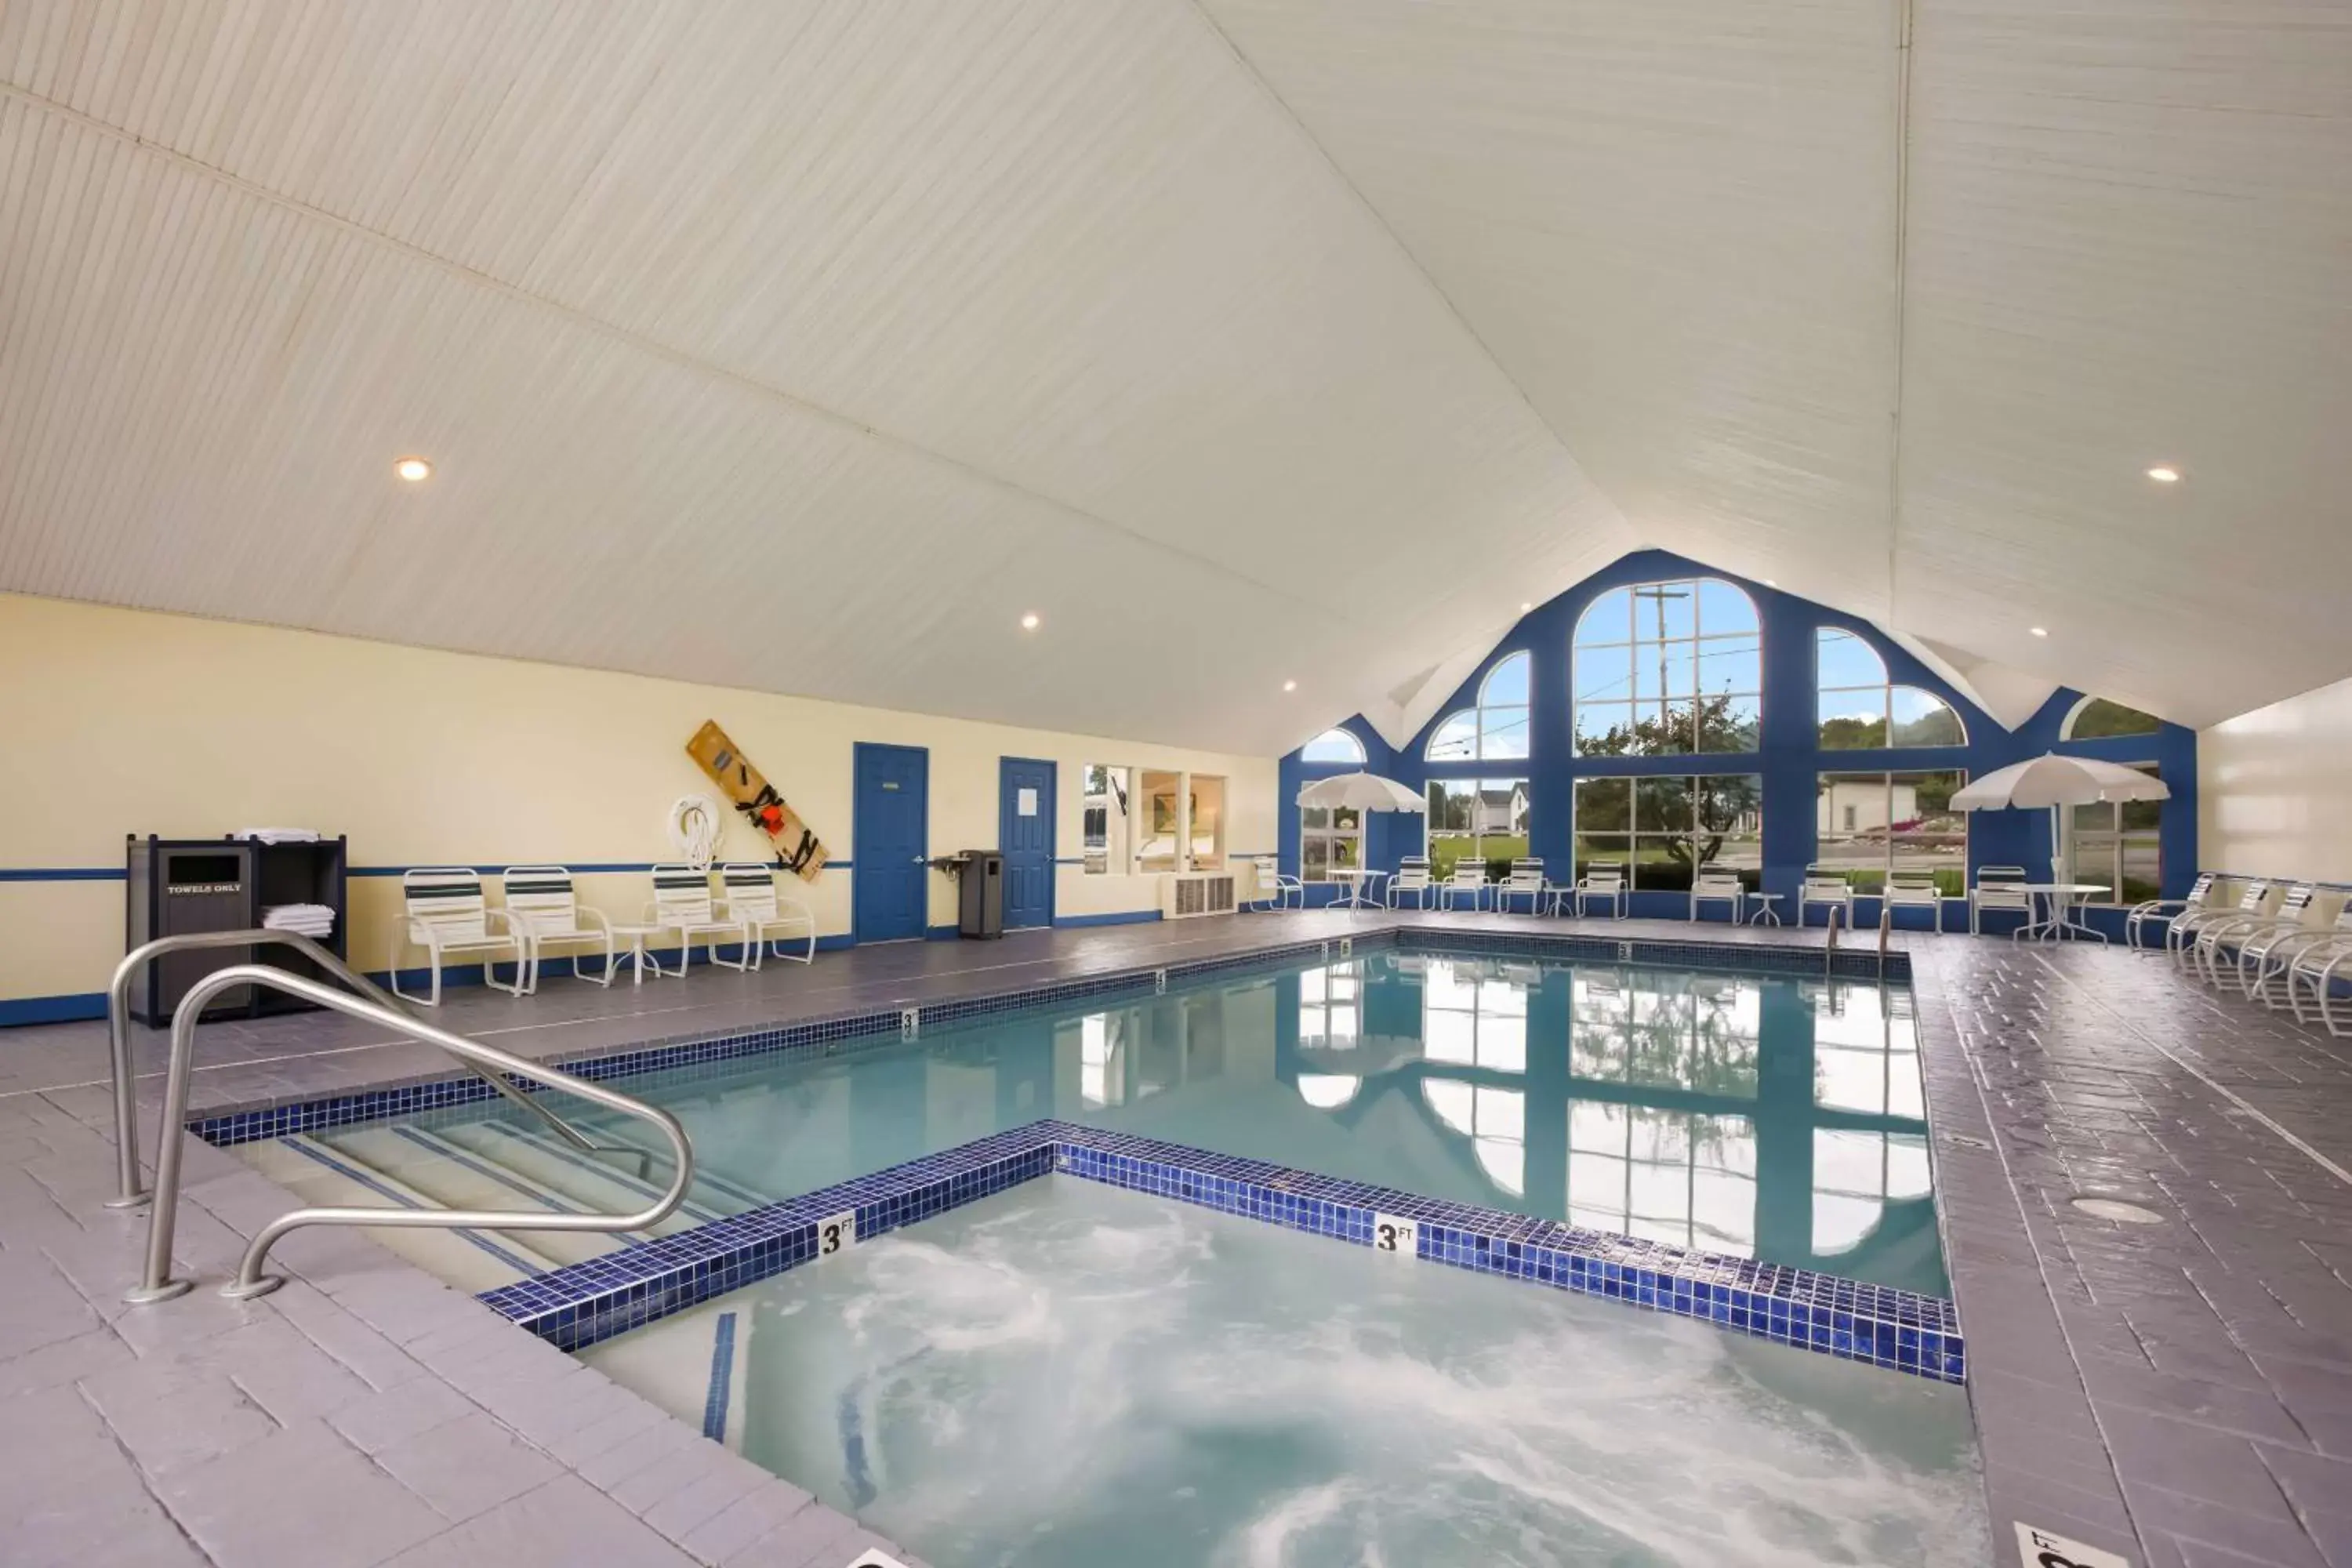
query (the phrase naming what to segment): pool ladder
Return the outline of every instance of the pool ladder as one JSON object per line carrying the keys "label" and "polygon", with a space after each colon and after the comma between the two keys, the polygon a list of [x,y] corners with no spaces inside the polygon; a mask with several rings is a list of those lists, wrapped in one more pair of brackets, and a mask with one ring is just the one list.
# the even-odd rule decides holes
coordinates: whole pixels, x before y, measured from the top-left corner
{"label": "pool ladder", "polygon": [[[132,952],[119,964],[109,991],[109,1013],[121,1192],[107,1206],[126,1207],[152,1199],[145,1274],[124,1299],[139,1305],[173,1299],[193,1283],[170,1275],[196,1022],[212,997],[236,984],[261,985],[438,1047],[581,1152],[650,1161],[651,1152],[635,1146],[597,1144],[513,1082],[518,1079],[563,1091],[652,1124],[670,1146],[675,1171],[669,1186],[649,1208],[628,1214],[333,1207],[301,1208],[282,1215],[256,1233],[225,1296],[240,1299],[265,1294],[283,1282],[260,1271],[276,1241],[305,1225],[622,1232],[650,1228],[681,1205],[695,1175],[691,1145],[679,1123],[667,1111],[602,1086],[417,1019],[386,993],[309,937],[285,931],[253,930],[164,936]],[[202,977],[191,987],[175,1010],[152,1194],[140,1188],[134,1071],[128,1033],[128,988],[139,966],[170,951],[270,944],[291,947],[359,994],[354,995],[277,966],[256,963],[229,965]]]}
{"label": "pool ladder", "polygon": [[[1834,973],[1834,958],[1838,949],[1838,935],[1842,921],[1841,917],[1848,913],[1851,905],[1832,903],[1828,918],[1824,963],[1824,982],[1832,978]],[[1885,983],[1891,921],[1891,906],[1882,897],[1878,930],[1877,954],[1878,977],[1881,984]]]}

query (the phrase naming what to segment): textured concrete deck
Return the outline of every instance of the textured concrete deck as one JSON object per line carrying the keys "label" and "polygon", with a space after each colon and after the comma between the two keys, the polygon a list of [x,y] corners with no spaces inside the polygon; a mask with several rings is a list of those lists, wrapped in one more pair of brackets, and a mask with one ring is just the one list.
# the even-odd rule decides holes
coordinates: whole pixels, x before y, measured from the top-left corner
{"label": "textured concrete deck", "polygon": [[[1898,940],[1914,957],[1943,1225],[1965,1331],[1999,1560],[2011,1564],[2018,1520],[2153,1567],[2352,1563],[2352,1051],[2239,1000],[2211,998],[2158,963],[2096,947],[2031,948],[1955,936]],[[299,1277],[277,1295],[237,1306],[211,1293],[251,1230],[295,1201],[233,1158],[192,1143],[179,1252],[200,1289],[163,1308],[124,1308],[144,1222],[101,1208],[112,1169],[102,1029],[82,1024],[0,1032],[0,1521],[10,1563],[845,1563],[872,1538],[356,1235],[298,1234],[278,1254]],[[536,999],[460,993],[441,1020],[532,1057],[888,1006],[1382,927],[1386,917],[1325,913],[1020,935],[1001,944],[916,944],[822,955],[817,963],[601,990],[551,980]],[[200,1106],[323,1093],[446,1071],[444,1058],[341,1018],[304,1016],[203,1030]],[[1610,935],[1820,944],[1822,932],[1608,922]],[[2128,1226],[2076,1210],[2076,1195],[2116,1195],[2157,1212],[2161,1224]],[[1444,917],[1445,924],[1561,931],[1572,925],[1500,917]],[[142,1071],[161,1071],[161,1037],[142,1034]]]}

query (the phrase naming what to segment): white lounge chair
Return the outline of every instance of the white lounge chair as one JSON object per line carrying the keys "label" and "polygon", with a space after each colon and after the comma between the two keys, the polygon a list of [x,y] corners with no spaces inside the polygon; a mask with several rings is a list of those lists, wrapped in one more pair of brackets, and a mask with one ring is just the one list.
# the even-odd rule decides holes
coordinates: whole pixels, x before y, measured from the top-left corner
{"label": "white lounge chair", "polygon": [[[708,870],[683,864],[655,865],[652,874],[655,896],[646,908],[646,923],[680,935],[681,952],[677,974],[684,975],[689,968],[693,942],[698,938],[707,942],[709,963],[739,971],[748,970],[751,963],[752,937],[743,922],[721,918],[713,906]],[[730,961],[719,955],[719,947],[722,939],[740,942],[745,950],[740,960]]]}
{"label": "white lounge chair", "polygon": [[1921,910],[1930,914],[1930,931],[1941,931],[1943,896],[1933,871],[1898,870],[1891,873],[1882,897],[1882,911],[1891,925],[1895,912],[1905,909]]}
{"label": "white lounge chair", "polygon": [[2159,899],[2141,901],[2131,908],[2125,921],[2127,947],[2136,953],[2163,954],[2162,929],[2156,931],[2155,945],[2150,945],[2149,928],[2165,928],[2179,916],[2207,908],[2215,893],[2218,879],[2214,873],[2199,873],[2185,898],[2178,900]]}
{"label": "white lounge chair", "polygon": [[[724,919],[739,923],[748,934],[751,967],[761,968],[765,955],[772,948],[776,957],[806,963],[813,962],[817,934],[812,912],[798,899],[779,893],[772,865],[737,862],[720,866]],[[785,950],[786,940],[805,943],[803,951],[795,954]]]}
{"label": "white lounge chair", "polygon": [[1585,873],[1575,882],[1572,890],[1573,910],[1579,918],[1586,916],[1591,900],[1597,899],[1608,900],[1612,918],[1624,919],[1630,904],[1630,882],[1626,862],[1612,860],[1591,860],[1587,862]]}
{"label": "white lounge chair", "polygon": [[[516,995],[524,994],[528,963],[527,943],[505,911],[488,907],[479,874],[468,868],[421,868],[409,870],[403,877],[404,918],[395,928],[391,943],[391,984],[395,994],[430,1005],[440,1005],[444,960],[452,957],[479,956],[485,984]],[[421,999],[399,990],[401,962],[407,944],[425,949],[431,977],[427,994]],[[495,977],[495,963],[502,952],[516,964],[516,982],[507,985]]]}
{"label": "white lounge chair", "polygon": [[1496,900],[1499,911],[1510,912],[1513,900],[1523,897],[1528,899],[1529,914],[1558,913],[1558,890],[1546,879],[1543,859],[1528,857],[1515,859],[1506,879],[1496,886]]}
{"label": "white lounge chair", "polygon": [[1468,862],[1458,862],[1452,875],[1439,888],[1441,907],[1449,910],[1459,909],[1461,897],[1467,896],[1473,911],[1483,908],[1485,891],[1488,885],[1484,865]]}
{"label": "white lounge chair", "polygon": [[2245,884],[2234,904],[2216,904],[2186,911],[2172,920],[2166,931],[2167,954],[2176,969],[2183,968],[2197,957],[2197,946],[2202,928],[2221,921],[2269,911],[2274,887],[2268,879],[2258,879]]}
{"label": "white lounge chair", "polygon": [[1260,912],[1273,912],[1287,909],[1304,909],[1305,889],[1302,879],[1284,874],[1276,857],[1265,856],[1253,858],[1252,864],[1255,869],[1256,896],[1252,901],[1260,907]]}
{"label": "white lounge chair", "polygon": [[1416,908],[1426,909],[1431,896],[1439,889],[1431,874],[1430,863],[1426,856],[1409,856],[1402,858],[1398,872],[1389,880],[1384,900],[1391,910],[1401,909],[1404,897],[1411,896]]}
{"label": "white lounge chair", "polygon": [[1746,890],[1736,871],[1724,867],[1699,867],[1695,878],[1690,896],[1690,920],[1698,921],[1702,903],[1727,903],[1730,910],[1730,923],[1739,925],[1744,919]]}
{"label": "white lounge chair", "polygon": [[2275,907],[2255,913],[2240,912],[2201,923],[2191,947],[2205,983],[2221,990],[2237,986],[2237,959],[2249,945],[2263,949],[2278,938],[2305,929],[2317,894],[2316,885],[2307,883],[2290,884]]}
{"label": "white lounge chair", "polygon": [[1985,911],[2012,912],[2021,916],[2020,924],[2011,934],[2032,922],[2034,912],[2032,895],[2024,889],[2029,876],[2022,865],[1987,865],[1979,868],[1976,882],[1969,894],[1969,934],[1981,936],[1981,916]]}
{"label": "white lounge chair", "polygon": [[[2339,981],[2352,982],[2352,902],[2326,932],[2315,933],[2320,940],[2300,943],[2285,962],[2286,995],[2299,1023],[2319,1022],[2336,1037],[2352,1032],[2352,1006],[2339,1021],[2335,989]],[[2313,1012],[2305,1014],[2304,989],[2308,988]]]}
{"label": "white lounge chair", "polygon": [[[2305,954],[2336,944],[2352,942],[2352,898],[2346,898],[2332,922],[2257,934],[2240,948],[2238,988],[2272,1011],[2294,1004],[2294,973]],[[2274,994],[2272,988],[2273,981],[2284,982]]]}
{"label": "white lounge chair", "polygon": [[1843,910],[1843,924],[1851,928],[1853,912],[1853,889],[1845,870],[1816,863],[1808,867],[1801,884],[1796,923],[1801,927],[1805,924],[1811,908],[1820,905]]}
{"label": "white lounge chair", "polygon": [[[614,943],[610,923],[604,912],[579,905],[569,868],[552,865],[509,867],[501,876],[507,916],[529,944],[529,965],[523,991],[535,994],[541,965],[551,946],[568,948],[572,975],[609,987],[616,971]],[[600,950],[605,959],[601,973],[580,971],[579,958]]]}

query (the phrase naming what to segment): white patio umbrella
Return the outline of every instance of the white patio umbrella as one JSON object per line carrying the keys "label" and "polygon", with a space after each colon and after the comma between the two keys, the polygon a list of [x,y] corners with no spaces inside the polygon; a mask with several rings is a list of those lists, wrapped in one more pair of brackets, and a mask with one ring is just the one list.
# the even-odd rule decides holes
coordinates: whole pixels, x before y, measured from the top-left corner
{"label": "white patio umbrella", "polygon": [[1297,796],[1296,804],[1301,806],[1350,808],[1361,811],[1426,812],[1426,801],[1417,791],[1392,780],[1361,771],[1328,777],[1304,786]]}
{"label": "white patio umbrella", "polygon": [[2059,858],[2056,880],[2071,881],[2068,842],[2058,813],[2064,807],[2109,801],[2162,800],[2169,797],[2169,788],[2160,779],[2136,769],[2089,758],[2048,754],[1988,773],[1952,795],[1950,805],[1957,810],[2049,808],[2052,813],[2053,853]]}

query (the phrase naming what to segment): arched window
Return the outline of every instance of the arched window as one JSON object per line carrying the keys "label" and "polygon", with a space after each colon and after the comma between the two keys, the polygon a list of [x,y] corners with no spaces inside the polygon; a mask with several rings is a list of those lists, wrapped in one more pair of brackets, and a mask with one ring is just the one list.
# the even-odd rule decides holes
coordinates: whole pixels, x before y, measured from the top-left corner
{"label": "arched window", "polygon": [[2134,736],[2157,733],[2163,722],[2151,714],[2100,698],[2085,697],[2073,709],[2062,726],[2060,739],[2069,740]]}
{"label": "arched window", "polygon": [[1431,762],[1523,759],[1528,756],[1529,701],[1532,660],[1528,652],[1519,651],[1496,663],[1481,684],[1476,708],[1458,710],[1441,721],[1425,748],[1425,758]]}
{"label": "arched window", "polygon": [[1742,590],[1721,579],[1698,578],[1627,586],[1601,595],[1578,622],[1573,647],[1573,727],[1577,752],[1589,755],[1683,755],[1699,752],[1748,752],[1759,748],[1761,704],[1760,626],[1753,603]]}
{"label": "arched window", "polygon": [[1862,637],[1843,629],[1822,627],[1816,633],[1819,743],[1825,750],[1947,746],[1966,744],[1965,729],[1957,712],[1934,694],[1915,687],[1892,684],[1884,658]]}
{"label": "arched window", "polygon": [[1366,753],[1360,742],[1352,732],[1335,728],[1325,731],[1302,747],[1301,761],[1307,763],[1352,763],[1361,766],[1366,761]]}

